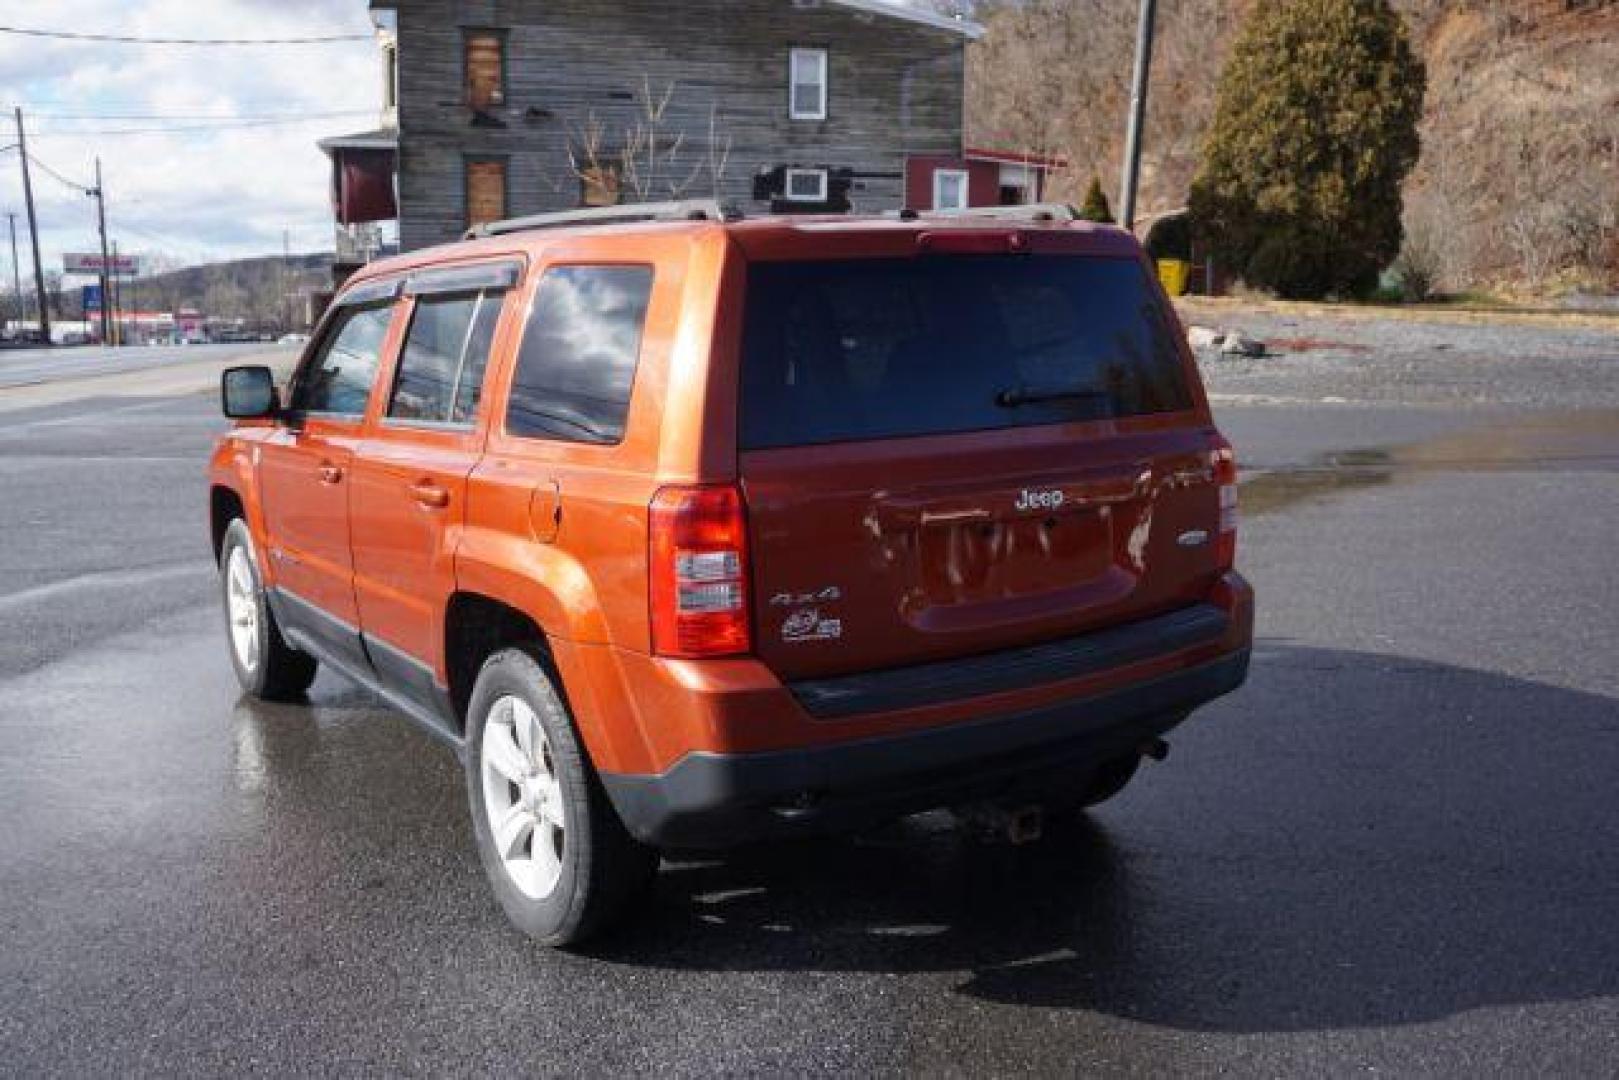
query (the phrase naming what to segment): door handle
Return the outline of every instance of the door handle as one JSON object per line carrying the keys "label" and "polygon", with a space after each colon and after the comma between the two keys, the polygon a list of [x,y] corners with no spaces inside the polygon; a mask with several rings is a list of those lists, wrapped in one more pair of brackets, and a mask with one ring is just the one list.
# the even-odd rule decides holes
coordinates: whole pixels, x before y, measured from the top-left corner
{"label": "door handle", "polygon": [[427,481],[423,481],[412,485],[410,489],[413,498],[423,507],[431,509],[441,509],[447,507],[450,501],[450,492],[443,487]]}
{"label": "door handle", "polygon": [[334,485],[340,482],[343,476],[342,468],[328,461],[323,461],[317,471],[321,482],[328,485]]}

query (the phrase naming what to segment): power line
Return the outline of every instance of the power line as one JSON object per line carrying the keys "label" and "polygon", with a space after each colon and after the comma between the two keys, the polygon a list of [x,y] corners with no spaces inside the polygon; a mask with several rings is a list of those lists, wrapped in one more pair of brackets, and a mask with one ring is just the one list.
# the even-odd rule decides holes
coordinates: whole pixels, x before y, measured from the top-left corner
{"label": "power line", "polygon": [[254,46],[315,45],[372,40],[371,34],[340,34],[277,38],[214,38],[148,37],[128,35],[99,34],[4,26],[0,26],[0,33],[39,38],[115,44],[205,46]]}
{"label": "power line", "polygon": [[[300,117],[287,117],[246,120],[222,120],[217,123],[204,123],[91,129],[87,128],[56,128],[30,131],[30,136],[37,138],[96,137],[115,137],[154,134],[176,134],[222,132],[282,126],[295,126],[313,122],[324,122],[341,117],[334,114],[311,114]],[[354,116],[362,113],[344,113],[340,116]]]}
{"label": "power line", "polygon": [[32,164],[60,183],[83,194],[90,195],[94,190],[94,186],[83,184],[70,180],[38,158],[35,154],[30,153],[26,156]]}
{"label": "power line", "polygon": [[288,120],[319,117],[328,118],[375,113],[377,106],[343,109],[320,112],[294,111],[225,114],[217,113],[172,113],[158,112],[146,113],[124,112],[57,112],[24,106],[30,117],[57,120],[108,120],[115,121],[138,120],[213,121],[222,122]]}

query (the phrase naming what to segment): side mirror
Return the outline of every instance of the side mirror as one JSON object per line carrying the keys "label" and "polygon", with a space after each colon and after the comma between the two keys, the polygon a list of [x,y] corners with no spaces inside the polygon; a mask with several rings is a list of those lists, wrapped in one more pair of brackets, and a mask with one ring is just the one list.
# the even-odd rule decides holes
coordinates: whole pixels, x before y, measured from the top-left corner
{"label": "side mirror", "polygon": [[228,368],[222,374],[221,392],[223,413],[226,417],[236,419],[264,418],[274,416],[279,409],[272,372],[267,366],[256,365]]}

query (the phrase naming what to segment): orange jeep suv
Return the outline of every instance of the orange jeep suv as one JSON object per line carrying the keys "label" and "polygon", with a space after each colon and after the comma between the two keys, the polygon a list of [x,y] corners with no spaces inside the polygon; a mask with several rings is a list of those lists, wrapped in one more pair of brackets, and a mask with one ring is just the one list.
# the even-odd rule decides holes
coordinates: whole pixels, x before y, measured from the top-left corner
{"label": "orange jeep suv", "polygon": [[1250,659],[1252,590],[1233,570],[1237,507],[1233,450],[1216,428],[1180,327],[1134,238],[1051,206],[996,213],[744,219],[717,204],[668,204],[549,215],[479,227],[464,242],[371,263],[338,294],[282,394],[263,366],[227,370],[221,392],[232,427],[211,457],[211,514],[233,664],[248,694],[279,700],[302,694],[321,664],[369,688],[463,757],[477,847],[501,906],[522,930],[549,944],[573,943],[612,920],[655,874],[660,850],[716,849],[787,834],[853,828],[940,806],[1007,815],[1025,831],[1114,794],[1190,710],[1241,685]]}

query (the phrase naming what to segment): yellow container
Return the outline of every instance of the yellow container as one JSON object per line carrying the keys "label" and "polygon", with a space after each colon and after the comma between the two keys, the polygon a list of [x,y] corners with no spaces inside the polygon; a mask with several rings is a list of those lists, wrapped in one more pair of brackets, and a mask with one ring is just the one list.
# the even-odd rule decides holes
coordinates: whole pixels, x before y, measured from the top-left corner
{"label": "yellow container", "polygon": [[1191,265],[1188,261],[1177,259],[1159,259],[1156,263],[1158,276],[1165,291],[1170,297],[1179,297],[1186,293]]}

